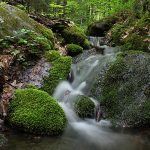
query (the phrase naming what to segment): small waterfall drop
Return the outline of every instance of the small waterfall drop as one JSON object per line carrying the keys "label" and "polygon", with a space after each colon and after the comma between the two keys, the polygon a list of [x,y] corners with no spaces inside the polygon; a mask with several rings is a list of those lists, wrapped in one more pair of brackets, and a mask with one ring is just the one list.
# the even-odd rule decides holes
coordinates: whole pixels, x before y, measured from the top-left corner
{"label": "small waterfall drop", "polygon": [[[104,126],[107,127],[111,126],[110,122],[106,120],[102,120],[99,122],[97,122],[93,119],[87,119],[83,120],[79,118],[76,114],[74,110],[74,102],[76,101],[76,97],[79,95],[87,95],[93,82],[95,79],[97,74],[110,63],[115,60],[115,58],[116,54],[114,53],[113,48],[110,51],[104,55],[99,55],[91,56],[84,60],[76,64],[72,64],[72,71],[70,74],[70,78],[73,78],[72,82],[66,81],[61,82],[57,87],[53,95],[53,97],[59,101],[59,103],[64,110],[68,119],[68,123],[71,128],[80,134],[84,137],[88,138],[93,141],[91,142],[97,143],[101,144],[99,145],[111,144],[117,139],[120,137],[111,137],[115,135],[111,135],[110,131],[109,133],[103,129]],[[91,98],[97,108],[100,106],[99,101],[95,100],[96,99]],[[96,44],[100,46],[101,41],[95,41],[95,43],[94,42],[94,37],[90,44]],[[104,49],[110,49],[106,46],[104,45],[102,46],[106,48]]]}
{"label": "small waterfall drop", "polygon": [[[80,120],[74,111],[74,107],[73,106],[77,96],[80,95],[87,95],[90,90],[90,88],[97,75],[104,68],[110,63],[115,60],[116,53],[115,55],[114,51],[112,47],[107,54],[107,51],[105,55],[98,54],[100,55],[93,55],[80,62],[76,64],[72,64],[72,70],[69,76],[71,82],[67,81],[62,81],[57,87],[54,92],[53,97],[58,100],[60,104],[63,108],[67,116],[69,121],[73,120],[76,121]],[[103,41],[103,38],[101,37],[89,37],[91,44],[92,45],[100,47],[104,47],[108,52],[109,47],[105,45],[102,45]],[[100,106],[99,101],[95,100],[96,99],[91,98],[91,102],[92,100],[98,110]],[[71,124],[71,122],[68,123]]]}

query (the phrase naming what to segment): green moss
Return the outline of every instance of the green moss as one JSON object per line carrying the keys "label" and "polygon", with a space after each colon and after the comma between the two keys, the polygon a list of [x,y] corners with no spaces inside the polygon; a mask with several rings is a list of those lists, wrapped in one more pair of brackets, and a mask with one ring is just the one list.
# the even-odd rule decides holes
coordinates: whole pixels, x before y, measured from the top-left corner
{"label": "green moss", "polygon": [[10,125],[24,131],[37,134],[41,134],[56,135],[60,134],[64,129],[66,125],[66,118],[63,110],[53,98],[49,96],[46,92],[29,88],[31,89],[17,90],[16,89],[15,96],[13,99],[10,104],[9,111],[9,118],[8,118]]}
{"label": "green moss", "polygon": [[52,51],[47,51],[45,54],[46,59],[50,62],[51,62],[61,57],[59,52],[55,50],[50,50]]}
{"label": "green moss", "polygon": [[94,116],[94,110],[95,106],[93,100],[92,102],[90,98],[86,96],[80,96],[82,95],[78,96],[76,101],[74,105],[74,108],[79,117],[84,118],[93,118]]}
{"label": "green moss", "polygon": [[118,55],[118,57],[116,61],[111,65],[105,76],[103,83],[102,97],[101,102],[102,105],[106,105],[105,106],[107,109],[108,115],[110,118],[115,115],[122,109],[118,104],[120,100],[118,97],[118,90],[121,83],[124,82],[123,77],[124,72],[126,69],[126,65],[124,59],[121,55]]}
{"label": "green moss", "polygon": [[145,52],[149,52],[149,39],[148,35],[149,21],[149,14],[147,11],[146,13],[141,16],[143,17],[138,18],[134,17],[136,16],[132,14],[126,18],[127,19],[120,22],[120,21],[113,25],[113,26],[108,33],[107,36],[110,43],[110,44],[117,45],[121,46],[123,51],[129,50],[133,50],[131,49],[137,50],[135,49],[140,50]]}
{"label": "green moss", "polygon": [[71,43],[76,44],[82,46],[83,48],[87,48],[86,46],[87,42],[86,35],[84,33],[79,27],[75,26],[70,26],[72,27],[66,27],[68,28],[64,29],[62,35],[65,40],[67,44],[73,44]]}
{"label": "green moss", "polygon": [[125,28],[123,23],[121,24],[119,24],[115,25],[111,30],[111,35],[112,33],[111,38],[112,39],[111,42],[116,44],[117,45],[121,45],[122,44],[121,37],[124,31],[124,27]]}
{"label": "green moss", "polygon": [[25,87],[29,89],[31,88],[32,89],[37,89],[39,88],[35,85],[33,84],[29,84]]}
{"label": "green moss", "polygon": [[69,72],[70,74],[72,60],[71,57],[65,56],[67,57],[61,57],[52,62],[52,67],[49,72],[49,76],[44,79],[44,85],[42,89],[50,94],[54,94],[53,93],[56,87],[60,81],[65,80],[67,79]]}
{"label": "green moss", "polygon": [[66,46],[68,54],[71,56],[75,56],[83,52],[83,48],[81,46],[74,44],[67,44]]}
{"label": "green moss", "polygon": [[141,51],[135,51],[131,50],[133,51],[128,51],[119,54],[116,60],[109,68],[105,75],[105,77],[103,81],[101,103],[105,108],[105,112],[107,113],[107,117],[111,119],[119,122],[124,125],[129,126],[143,126],[147,125],[150,121],[149,119],[150,119],[149,115],[150,113],[148,109],[149,105],[149,98],[147,93],[143,95],[145,87],[149,82],[149,78],[148,77],[149,75],[148,70],[150,63],[150,58],[148,54]]}
{"label": "green moss", "polygon": [[149,47],[148,49],[149,45],[149,44],[148,40],[147,42],[143,40],[147,38],[146,36],[142,36],[137,34],[138,33],[134,33],[132,34],[125,39],[124,42],[125,43],[122,48],[122,50],[128,50],[133,49],[137,50],[135,49],[140,50],[147,52],[149,52]]}
{"label": "green moss", "polygon": [[53,46],[54,49],[54,35],[52,31],[53,30],[51,30],[40,24],[35,24],[35,28],[38,33],[40,33],[50,41],[52,46]]}
{"label": "green moss", "polygon": [[83,48],[85,49],[89,49],[90,47],[90,42],[86,39],[83,44]]}
{"label": "green moss", "polygon": [[140,28],[141,29],[146,27],[147,26],[148,28],[150,21],[149,13],[148,12],[142,15],[142,16],[137,22],[135,27],[137,28],[135,29],[139,29]]}

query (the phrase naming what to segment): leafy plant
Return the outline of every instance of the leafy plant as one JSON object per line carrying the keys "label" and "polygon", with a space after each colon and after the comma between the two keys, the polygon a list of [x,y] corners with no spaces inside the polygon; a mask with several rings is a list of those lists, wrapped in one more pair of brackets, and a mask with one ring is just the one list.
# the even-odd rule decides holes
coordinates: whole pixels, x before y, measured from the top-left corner
{"label": "leafy plant", "polygon": [[10,54],[13,55],[17,62],[22,63],[20,64],[25,64],[25,62],[27,62],[33,59],[32,56],[34,56],[34,58],[40,57],[40,55],[44,53],[46,51],[51,50],[51,44],[48,39],[43,36],[38,34],[31,30],[23,29],[22,29],[18,31],[15,31],[13,36],[6,36],[2,39],[0,41],[0,49],[1,47],[2,51],[5,51]]}

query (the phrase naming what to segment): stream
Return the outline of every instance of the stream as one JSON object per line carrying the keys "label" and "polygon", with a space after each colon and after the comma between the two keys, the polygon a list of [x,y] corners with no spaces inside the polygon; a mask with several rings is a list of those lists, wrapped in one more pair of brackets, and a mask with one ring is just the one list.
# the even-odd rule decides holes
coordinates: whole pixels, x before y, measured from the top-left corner
{"label": "stream", "polygon": [[[81,119],[75,114],[73,105],[76,100],[77,95],[88,95],[95,105],[99,105],[99,101],[92,97],[90,92],[94,81],[95,81],[97,76],[101,76],[102,78],[110,63],[111,63],[115,60],[117,48],[112,48],[107,46],[102,43],[102,38],[94,37],[90,37],[91,45],[100,47],[100,48],[104,49],[103,55],[93,49],[93,51],[89,50],[80,55],[76,57],[72,66],[72,70],[70,74],[70,81],[64,81],[59,84],[54,92],[53,97],[58,100],[59,104],[61,105],[65,112],[68,120],[68,125],[62,136],[56,137],[43,137],[31,135],[12,130],[4,133],[0,133],[0,150],[77,150],[75,149],[82,150],[136,150],[150,150],[150,129],[135,129],[113,128],[110,122],[106,119],[96,123],[95,119]],[[94,55],[92,54],[94,50]]]}

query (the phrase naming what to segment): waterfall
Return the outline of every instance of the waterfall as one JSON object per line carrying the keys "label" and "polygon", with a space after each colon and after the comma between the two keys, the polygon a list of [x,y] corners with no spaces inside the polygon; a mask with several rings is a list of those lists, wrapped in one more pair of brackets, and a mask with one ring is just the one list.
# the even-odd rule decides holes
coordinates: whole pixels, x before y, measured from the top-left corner
{"label": "waterfall", "polygon": [[[93,55],[82,61],[76,64],[72,64],[70,76],[70,80],[68,81],[63,81],[57,86],[53,95],[54,98],[57,99],[60,104],[63,108],[67,116],[69,121],[73,120],[76,121],[80,120],[76,114],[75,114],[73,105],[74,105],[77,96],[80,95],[87,95],[97,75],[100,72],[110,63],[114,61],[116,55],[113,48],[108,49],[110,48],[109,47],[105,45],[101,45],[99,44],[104,42],[102,42],[103,38],[101,37],[90,37],[91,44],[101,47],[105,47],[106,51],[106,54],[104,55],[98,54],[100,55]],[[95,100],[93,99],[95,98],[91,98],[91,101],[93,101],[97,109],[99,109],[100,103],[99,105],[99,101]],[[68,123],[71,124],[71,122]]]}
{"label": "waterfall", "polygon": [[[116,137],[109,132],[109,133],[103,129],[102,128],[103,126],[107,127],[112,126],[110,122],[106,120],[102,120],[99,122],[97,122],[93,119],[85,119],[83,120],[78,117],[74,110],[73,106],[75,102],[78,95],[87,95],[90,89],[90,87],[95,78],[98,73],[110,63],[115,60],[115,58],[116,54],[114,53],[113,48],[110,48],[104,45],[103,46],[107,51],[105,55],[99,55],[91,56],[84,60],[76,64],[72,64],[72,70],[70,74],[70,79],[72,75],[74,79],[70,82],[68,81],[64,81],[59,84],[56,89],[53,95],[54,98],[58,100],[59,104],[61,105],[65,112],[67,117],[69,126],[74,130],[83,136],[93,141],[91,142],[99,143],[103,145],[110,143],[108,144],[110,144],[114,142],[115,138],[118,138],[116,134]],[[95,106],[99,106],[99,101],[96,100],[92,98],[89,99],[94,102]],[[93,44],[97,44],[98,42],[94,43],[93,41]],[[106,143],[106,139],[107,137],[107,141]]]}

